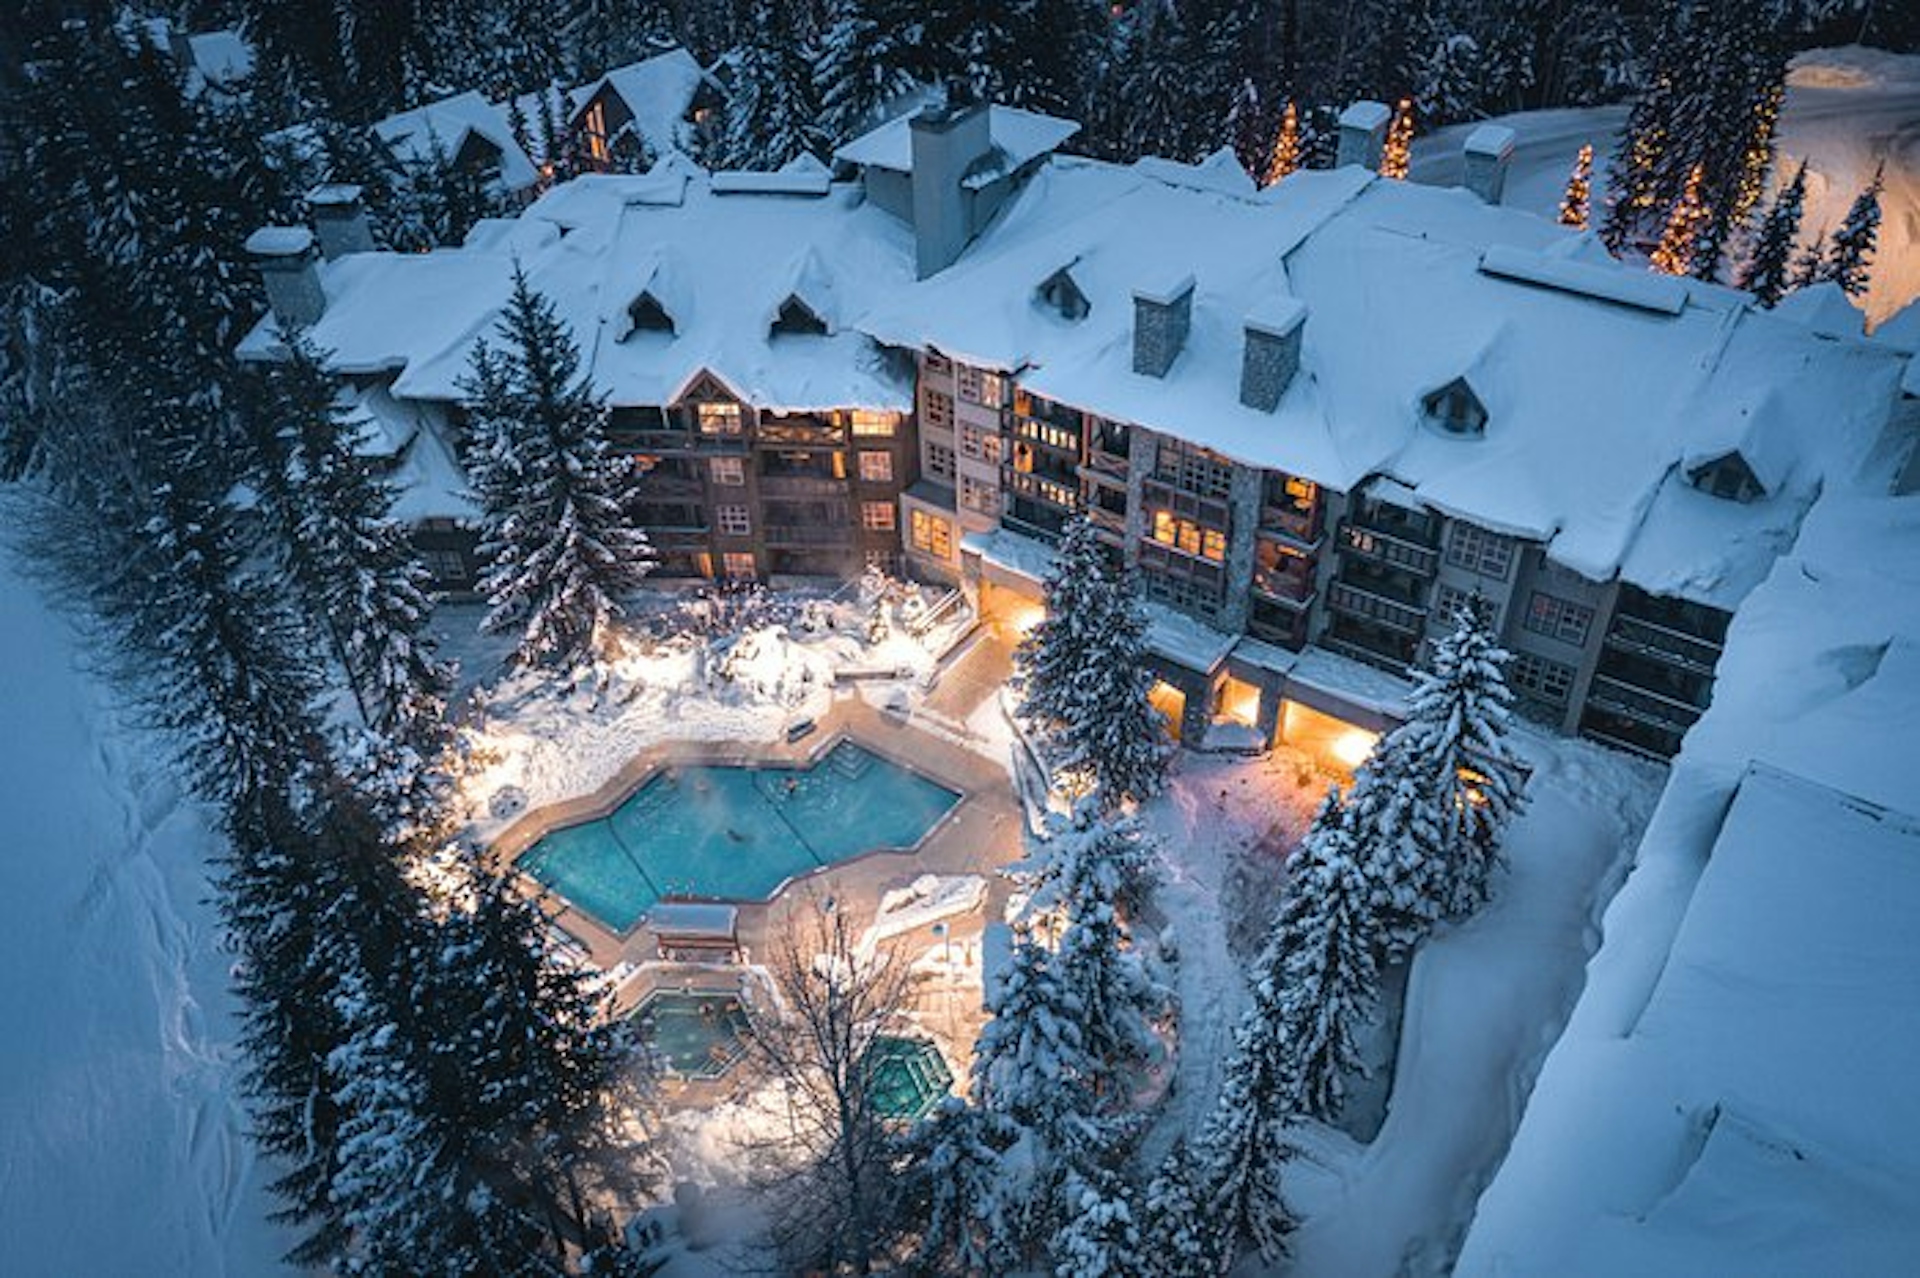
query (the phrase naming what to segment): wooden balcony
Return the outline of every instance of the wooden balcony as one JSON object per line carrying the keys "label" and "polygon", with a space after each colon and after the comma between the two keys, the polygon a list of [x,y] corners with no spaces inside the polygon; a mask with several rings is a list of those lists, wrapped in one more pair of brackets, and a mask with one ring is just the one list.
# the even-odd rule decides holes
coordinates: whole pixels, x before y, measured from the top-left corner
{"label": "wooden balcony", "polygon": [[1439,557],[1438,550],[1400,533],[1343,520],[1338,527],[1338,544],[1343,555],[1371,561],[1426,577],[1437,576]]}

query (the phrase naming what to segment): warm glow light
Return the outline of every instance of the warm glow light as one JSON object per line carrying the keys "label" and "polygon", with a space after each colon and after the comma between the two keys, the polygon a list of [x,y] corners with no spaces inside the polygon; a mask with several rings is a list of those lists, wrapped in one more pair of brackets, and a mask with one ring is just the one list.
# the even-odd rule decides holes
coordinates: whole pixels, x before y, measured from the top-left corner
{"label": "warm glow light", "polygon": [[1379,739],[1378,734],[1355,728],[1347,730],[1334,738],[1329,745],[1329,754],[1345,768],[1350,771],[1366,763]]}
{"label": "warm glow light", "polygon": [[1040,603],[1021,600],[1007,603],[1000,611],[1001,618],[1019,634],[1024,637],[1039,625],[1045,616],[1044,606]]}

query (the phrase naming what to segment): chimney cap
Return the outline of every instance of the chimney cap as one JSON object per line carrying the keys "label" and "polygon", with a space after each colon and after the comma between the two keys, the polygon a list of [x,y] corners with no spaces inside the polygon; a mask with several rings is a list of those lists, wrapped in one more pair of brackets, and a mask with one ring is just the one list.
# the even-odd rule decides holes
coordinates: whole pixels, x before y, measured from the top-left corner
{"label": "chimney cap", "polygon": [[1490,123],[1483,123],[1472,131],[1465,140],[1464,149],[1467,153],[1502,159],[1510,157],[1515,147],[1516,135],[1514,130],[1506,126]]}
{"label": "chimney cap", "polygon": [[306,199],[309,204],[318,207],[338,207],[352,205],[362,199],[363,189],[359,184],[343,183],[322,183],[312,188],[307,194]]}
{"label": "chimney cap", "polygon": [[1392,112],[1389,107],[1378,101],[1362,99],[1352,103],[1342,111],[1338,121],[1340,126],[1369,130],[1386,128],[1391,119]]}
{"label": "chimney cap", "polygon": [[244,245],[245,251],[253,256],[265,258],[284,258],[301,256],[309,252],[314,242],[313,233],[305,227],[283,226],[266,226],[258,229],[247,238]]}
{"label": "chimney cap", "polygon": [[1135,300],[1163,306],[1175,305],[1182,296],[1191,292],[1196,284],[1191,272],[1177,275],[1169,273],[1133,290]]}
{"label": "chimney cap", "polygon": [[1244,318],[1245,329],[1279,339],[1289,337],[1307,318],[1308,306],[1296,296],[1279,295],[1263,301]]}

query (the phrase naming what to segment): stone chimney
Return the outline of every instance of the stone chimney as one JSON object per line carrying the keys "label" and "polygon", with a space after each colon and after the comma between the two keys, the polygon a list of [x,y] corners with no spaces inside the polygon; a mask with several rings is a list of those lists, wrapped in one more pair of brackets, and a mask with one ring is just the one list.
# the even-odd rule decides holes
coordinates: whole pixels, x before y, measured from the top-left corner
{"label": "stone chimney", "polygon": [[915,235],[917,277],[924,280],[955,261],[972,237],[971,193],[961,184],[970,167],[989,154],[992,147],[989,110],[984,104],[966,100],[967,94],[955,94],[948,104],[927,106],[910,118],[912,218]]}
{"label": "stone chimney", "polygon": [[1164,377],[1183,348],[1190,329],[1194,278],[1189,273],[1160,286],[1134,290],[1133,372],[1157,378]]}
{"label": "stone chimney", "polygon": [[273,315],[282,328],[311,325],[323,315],[326,304],[314,259],[313,234],[304,227],[267,226],[257,230],[245,241],[245,250],[254,258],[264,283]]}
{"label": "stone chimney", "polygon": [[1276,408],[1299,367],[1304,325],[1307,314],[1306,305],[1295,297],[1278,297],[1263,305],[1243,321],[1245,338],[1239,400],[1244,406],[1270,413]]}
{"label": "stone chimney", "polygon": [[1341,113],[1338,122],[1338,140],[1336,167],[1356,164],[1377,172],[1384,152],[1385,140],[1392,114],[1385,104],[1370,100],[1360,100],[1353,103]]}
{"label": "stone chimney", "polygon": [[313,214],[321,253],[324,260],[331,261],[350,254],[373,251],[375,247],[360,186],[348,184],[323,184],[312,189],[306,197]]}
{"label": "stone chimney", "polygon": [[1501,125],[1487,123],[1479,126],[1469,134],[1464,143],[1464,185],[1488,204],[1500,205],[1515,144],[1514,130]]}

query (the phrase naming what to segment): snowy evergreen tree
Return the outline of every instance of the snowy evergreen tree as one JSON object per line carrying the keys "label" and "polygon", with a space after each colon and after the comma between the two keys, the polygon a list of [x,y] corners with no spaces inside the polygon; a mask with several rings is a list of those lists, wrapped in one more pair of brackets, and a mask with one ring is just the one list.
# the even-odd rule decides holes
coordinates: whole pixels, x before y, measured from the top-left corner
{"label": "snowy evergreen tree", "polygon": [[518,660],[564,666],[596,654],[625,594],[638,586],[653,563],[645,535],[628,521],[620,465],[607,449],[607,408],[581,373],[579,349],[549,300],[537,293],[517,267],[510,301],[499,326],[501,350],[478,344],[464,389],[474,409],[468,469],[486,516],[481,550],[487,561],[480,585],[491,607],[484,624],[491,631],[519,631]]}
{"label": "snowy evergreen tree", "polygon": [[1803,160],[1790,183],[1778,193],[1756,232],[1753,247],[1738,282],[1740,287],[1754,294],[1756,303],[1766,309],[1778,303],[1789,287],[1795,246],[1803,211],[1807,166]]}
{"label": "snowy evergreen tree", "polygon": [[1142,1241],[1125,1180],[1113,1173],[1099,1170],[1085,1173],[1076,1170],[1068,1174],[1062,1192],[1063,1223],[1055,1232],[1051,1245],[1057,1278],[1150,1278],[1158,1273],[1142,1252]]}
{"label": "snowy evergreen tree", "polygon": [[1176,1142],[1147,1187],[1143,1200],[1141,1238],[1142,1253],[1156,1278],[1215,1278],[1220,1270],[1214,1259],[1213,1234],[1200,1191],[1204,1168],[1182,1136]]}
{"label": "snowy evergreen tree", "polygon": [[[1345,1098],[1346,1079],[1365,1073],[1355,1032],[1374,1017],[1378,996],[1375,925],[1368,883],[1361,871],[1336,793],[1330,796],[1289,866],[1288,900],[1269,942],[1278,955],[1278,988],[1262,988],[1257,997],[1274,1002],[1303,1111],[1328,1121],[1338,1116]],[[1273,981],[1273,964],[1263,960],[1263,980]]]}
{"label": "snowy evergreen tree", "polygon": [[1371,756],[1357,771],[1346,801],[1346,829],[1354,843],[1354,854],[1367,881],[1376,937],[1384,957],[1391,958],[1409,951],[1446,912],[1436,868],[1447,856],[1446,823],[1428,783],[1431,773],[1423,761],[1414,755],[1408,737],[1392,732],[1379,742]]}
{"label": "snowy evergreen tree", "polygon": [[923,1218],[912,1263],[916,1272],[969,1275],[1003,1273],[1017,1263],[1020,1225],[1021,1204],[1010,1199],[1006,1152],[1015,1142],[1018,1132],[1004,1116],[948,1096],[937,1111],[912,1134],[908,1164]]}
{"label": "snowy evergreen tree", "polygon": [[1790,291],[1805,287],[1818,282],[1822,279],[1828,252],[1828,237],[1823,230],[1799,255],[1795,264]]}
{"label": "snowy evergreen tree", "polygon": [[402,527],[390,519],[395,494],[360,452],[367,424],[338,403],[339,386],[304,333],[283,333],[287,359],[264,374],[261,401],[254,413],[265,459],[263,496],[289,572],[316,630],[328,634],[367,728],[430,759],[445,747],[451,672],[435,658],[428,626],[431,604],[426,592],[428,578]]}
{"label": "snowy evergreen tree", "polygon": [[1671,275],[1686,275],[1693,270],[1701,231],[1711,215],[1701,195],[1703,169],[1697,164],[1690,174],[1681,195],[1670,211],[1660,242],[1650,256],[1650,267],[1659,273]]}
{"label": "snowy evergreen tree", "polygon": [[822,132],[829,144],[843,144],[878,122],[881,108],[912,87],[911,52],[905,45],[904,17],[898,0],[831,0],[815,80]]}
{"label": "snowy evergreen tree", "polygon": [[1579,230],[1585,230],[1590,216],[1590,187],[1593,153],[1592,144],[1584,144],[1578,154],[1559,207],[1559,224]]}
{"label": "snowy evergreen tree", "polygon": [[1171,752],[1164,721],[1148,700],[1152,679],[1145,666],[1145,618],[1138,599],[1137,582],[1115,578],[1092,523],[1083,516],[1070,520],[1045,583],[1046,616],[1022,642],[1014,657],[1021,715],[1041,725],[1055,769],[1071,783],[1091,790],[1106,810],[1154,796],[1160,789]]}
{"label": "snowy evergreen tree", "polygon": [[1260,1000],[1256,990],[1256,1001],[1235,1032],[1233,1050],[1225,1065],[1222,1091],[1204,1122],[1196,1144],[1205,1157],[1202,1199],[1210,1255],[1216,1273],[1230,1270],[1243,1243],[1250,1243],[1270,1265],[1286,1256],[1286,1238],[1297,1225],[1283,1194],[1282,1175],[1295,1150],[1289,1132],[1298,1098],[1298,1082],[1290,1075],[1275,1008]]}
{"label": "snowy evergreen tree", "polygon": [[752,5],[751,25],[745,42],[736,52],[734,75],[725,105],[720,157],[726,167],[742,169],[776,169],[804,153],[819,157],[827,150],[821,130],[820,108],[814,92],[814,56],[786,9],[772,4]]}
{"label": "snowy evergreen tree", "polygon": [[1431,864],[1432,892],[1445,914],[1461,918],[1486,901],[1503,831],[1525,805],[1519,787],[1525,767],[1508,742],[1513,697],[1504,678],[1510,655],[1501,649],[1477,602],[1460,610],[1455,629],[1435,645],[1429,668],[1416,673],[1416,689],[1409,699],[1407,722],[1393,732],[1393,748],[1425,772],[1423,787],[1431,797],[1446,854]]}
{"label": "snowy evergreen tree", "polygon": [[672,0],[571,0],[567,22],[572,58],[581,81],[590,80],[611,69],[651,57],[675,41],[675,15]]}
{"label": "snowy evergreen tree", "polygon": [[1837,284],[1849,297],[1858,297],[1866,292],[1869,280],[1868,262],[1876,245],[1881,217],[1880,198],[1884,183],[1884,162],[1876,170],[1871,182],[1856,198],[1840,228],[1833,234],[1830,248],[1821,267],[1819,279]]}

